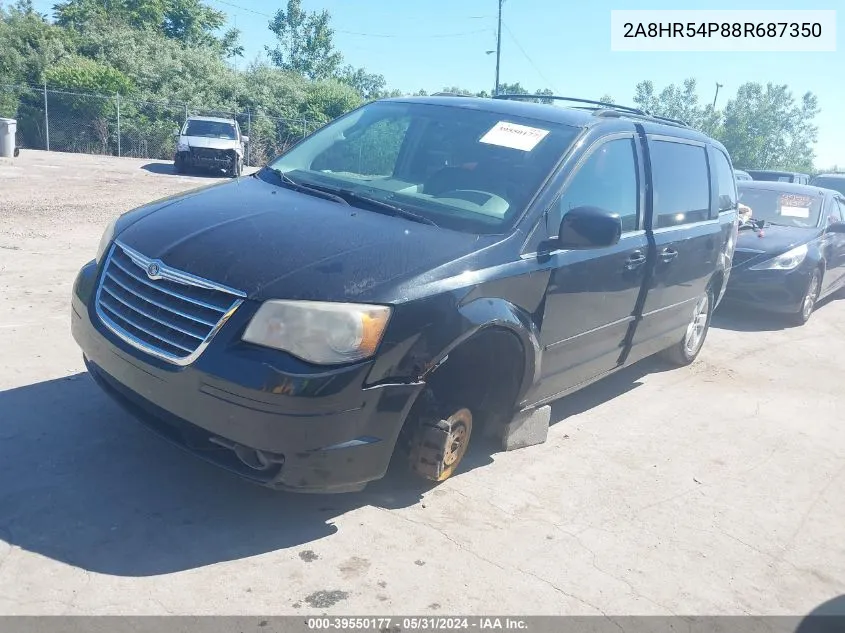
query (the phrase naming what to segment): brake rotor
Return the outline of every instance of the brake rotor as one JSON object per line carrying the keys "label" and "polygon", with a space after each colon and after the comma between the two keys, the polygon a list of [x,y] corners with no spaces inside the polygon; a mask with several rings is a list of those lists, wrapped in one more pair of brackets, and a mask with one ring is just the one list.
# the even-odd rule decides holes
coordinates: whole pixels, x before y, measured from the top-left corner
{"label": "brake rotor", "polygon": [[448,418],[420,424],[412,443],[410,462],[412,469],[419,475],[431,481],[443,481],[453,474],[467,450],[472,430],[472,415],[469,409],[461,408],[452,413]]}

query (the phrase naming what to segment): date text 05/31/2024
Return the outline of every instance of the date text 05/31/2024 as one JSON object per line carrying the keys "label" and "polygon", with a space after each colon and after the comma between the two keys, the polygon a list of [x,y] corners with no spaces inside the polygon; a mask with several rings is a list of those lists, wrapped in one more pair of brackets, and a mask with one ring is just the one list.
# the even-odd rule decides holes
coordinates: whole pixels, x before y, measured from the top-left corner
{"label": "date text 05/31/2024", "polygon": [[665,37],[688,38],[708,37],[739,38],[820,38],[822,34],[822,24],[817,22],[796,23],[792,22],[720,22],[699,23],[693,22],[661,22],[639,23],[627,22],[623,25],[625,38],[660,38]]}
{"label": "date text 05/31/2024", "polygon": [[527,623],[523,620],[518,618],[482,617],[469,618],[465,617],[409,617],[405,618],[377,617],[319,617],[307,619],[307,628],[312,631],[347,630],[359,630],[368,631],[373,630],[390,632],[395,630],[400,631],[423,630],[438,631],[461,630],[527,630]]}

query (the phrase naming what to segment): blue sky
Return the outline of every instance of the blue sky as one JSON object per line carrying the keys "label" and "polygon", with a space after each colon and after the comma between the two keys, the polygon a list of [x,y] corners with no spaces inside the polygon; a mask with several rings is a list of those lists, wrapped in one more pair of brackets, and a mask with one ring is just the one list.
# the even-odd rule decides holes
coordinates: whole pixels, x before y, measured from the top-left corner
{"label": "blue sky", "polygon": [[[577,12],[571,8],[575,0],[505,0],[501,72],[502,82],[520,81],[527,89],[550,87],[556,94],[597,98],[608,92],[621,104],[630,104],[636,83],[646,78],[654,81],[658,90],[667,83],[678,83],[689,77],[697,78],[702,101],[713,100],[716,82],[723,84],[718,99],[722,106],[744,81],[787,83],[796,97],[810,90],[818,96],[821,112],[816,121],[819,128],[816,163],[817,167],[845,166],[845,44],[840,34],[836,53],[626,53],[610,51],[610,10],[615,9],[678,9],[678,3],[665,0],[614,2],[606,0],[577,1]],[[327,10],[331,12],[336,44],[347,62],[384,75],[392,89],[434,91],[454,85],[474,90],[492,89],[495,77],[495,56],[485,52],[495,49],[497,0],[302,0],[306,10]],[[210,4],[227,13],[231,25],[241,29],[246,62],[263,55],[264,45],[274,43],[266,22],[287,0],[206,0]],[[841,9],[837,16],[837,34],[845,33],[845,7],[840,0],[813,1],[798,3],[779,0],[748,0],[736,4],[686,0],[683,9]],[[38,10],[49,12],[52,1],[35,2]]]}

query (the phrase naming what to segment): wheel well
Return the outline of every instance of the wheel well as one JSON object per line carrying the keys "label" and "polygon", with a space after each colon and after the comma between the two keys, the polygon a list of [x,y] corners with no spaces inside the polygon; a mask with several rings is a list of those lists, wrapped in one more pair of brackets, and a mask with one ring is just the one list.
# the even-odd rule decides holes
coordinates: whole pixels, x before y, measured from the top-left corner
{"label": "wheel well", "polygon": [[[447,410],[468,407],[473,415],[473,428],[479,428],[490,422],[497,423],[503,418],[511,416],[524,375],[525,359],[523,345],[517,336],[504,328],[489,327],[474,335],[451,351],[444,362],[436,368],[426,380],[426,389],[430,401],[434,402],[443,415],[448,415]],[[417,417],[413,409],[405,424],[415,425]]]}

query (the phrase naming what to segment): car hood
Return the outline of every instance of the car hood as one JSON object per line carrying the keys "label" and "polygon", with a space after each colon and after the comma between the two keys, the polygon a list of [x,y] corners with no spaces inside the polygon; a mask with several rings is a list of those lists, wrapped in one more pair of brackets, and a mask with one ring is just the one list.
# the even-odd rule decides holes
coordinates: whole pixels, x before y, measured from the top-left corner
{"label": "car hood", "polygon": [[129,213],[117,240],[149,257],[158,259],[170,266],[243,291],[252,299],[280,298],[335,301],[360,300],[389,302],[401,299],[379,291],[389,282],[399,282],[468,254],[495,241],[491,238],[456,232],[329,201],[278,187],[253,176],[169,199]]}
{"label": "car hood", "polygon": [[239,148],[240,144],[237,140],[189,136],[181,136],[181,141],[188,144],[190,147],[214,149],[228,149]]}
{"label": "car hood", "polygon": [[737,241],[737,250],[751,250],[763,252],[773,256],[786,252],[793,247],[810,241],[821,233],[820,229],[778,226],[769,226],[759,232],[753,229],[744,229],[740,231]]}

